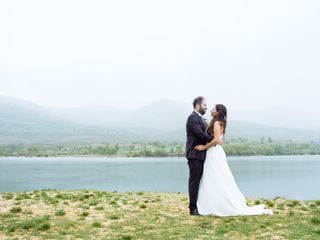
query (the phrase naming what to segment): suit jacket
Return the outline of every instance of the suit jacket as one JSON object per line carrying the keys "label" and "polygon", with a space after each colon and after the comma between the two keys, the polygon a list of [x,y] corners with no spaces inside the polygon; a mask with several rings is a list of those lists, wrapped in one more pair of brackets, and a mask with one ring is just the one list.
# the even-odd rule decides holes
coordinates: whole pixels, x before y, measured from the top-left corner
{"label": "suit jacket", "polygon": [[200,145],[205,145],[213,139],[213,136],[207,133],[206,130],[206,126],[200,116],[194,111],[193,111],[187,120],[186,125],[187,140],[186,145],[186,158],[189,159],[205,160],[206,156],[206,151],[198,151],[194,149],[195,146]]}

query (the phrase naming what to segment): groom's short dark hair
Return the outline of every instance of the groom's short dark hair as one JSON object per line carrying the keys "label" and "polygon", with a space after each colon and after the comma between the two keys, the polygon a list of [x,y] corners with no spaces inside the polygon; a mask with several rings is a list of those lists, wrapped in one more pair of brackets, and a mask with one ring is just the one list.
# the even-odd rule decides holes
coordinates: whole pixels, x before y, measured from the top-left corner
{"label": "groom's short dark hair", "polygon": [[197,104],[201,104],[205,99],[205,97],[201,96],[199,96],[195,98],[193,102],[193,107],[195,108]]}

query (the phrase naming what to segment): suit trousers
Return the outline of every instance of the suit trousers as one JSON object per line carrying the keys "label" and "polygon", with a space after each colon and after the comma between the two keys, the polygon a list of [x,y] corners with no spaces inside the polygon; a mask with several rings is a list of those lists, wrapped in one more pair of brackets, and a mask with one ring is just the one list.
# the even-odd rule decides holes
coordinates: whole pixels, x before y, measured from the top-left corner
{"label": "suit trousers", "polygon": [[189,174],[189,180],[188,184],[189,196],[189,208],[190,210],[194,210],[197,209],[196,203],[197,201],[199,185],[200,181],[202,176],[203,170],[204,161],[202,160],[188,158]]}

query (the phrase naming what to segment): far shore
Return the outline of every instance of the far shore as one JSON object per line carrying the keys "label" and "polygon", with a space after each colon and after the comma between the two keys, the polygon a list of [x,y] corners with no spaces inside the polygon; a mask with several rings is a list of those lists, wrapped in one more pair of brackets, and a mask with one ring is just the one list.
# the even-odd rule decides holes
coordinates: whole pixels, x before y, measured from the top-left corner
{"label": "far shore", "polygon": [[[74,157],[81,158],[187,158],[184,156],[169,155],[165,156],[161,155],[157,156],[158,155],[146,156],[142,155],[140,156],[134,155],[136,156],[128,155],[111,155],[89,154],[87,155],[61,155],[41,156],[37,155],[33,156],[27,155],[11,156],[13,155],[5,156],[0,156],[0,158],[12,158],[16,157],[27,158],[67,158],[67,157],[74,158]],[[297,154],[287,155],[283,154],[285,155],[228,155],[227,158],[230,157],[272,157],[277,156],[281,157],[300,156],[320,156],[320,154]]]}
{"label": "far shore", "polygon": [[[10,144],[0,144],[0,156],[10,157],[8,156],[39,157],[94,157],[146,157],[150,158],[171,157],[185,157],[185,153],[186,149],[185,142],[165,142],[155,141],[153,142],[112,143],[53,143],[49,144],[41,143],[26,144],[22,143]],[[289,140],[277,140],[263,138],[259,140],[237,139],[229,139],[223,146],[227,156],[231,157],[232,156],[238,157],[245,156],[285,156],[290,155],[294,156],[301,155],[320,155],[320,143],[312,142],[296,142]]]}

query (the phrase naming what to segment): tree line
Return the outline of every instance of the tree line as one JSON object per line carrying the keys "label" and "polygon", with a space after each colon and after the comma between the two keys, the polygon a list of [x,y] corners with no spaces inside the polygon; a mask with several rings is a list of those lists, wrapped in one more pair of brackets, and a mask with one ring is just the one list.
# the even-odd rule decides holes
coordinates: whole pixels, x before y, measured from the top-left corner
{"label": "tree line", "polygon": [[[133,142],[128,144],[120,143],[79,144],[35,144],[31,145],[23,144],[14,144],[0,145],[0,156],[36,156],[40,157],[59,156],[76,156],[91,155],[112,156],[135,157],[185,157],[185,142]],[[320,155],[320,143],[310,142],[295,142],[291,140],[276,140],[269,138],[261,138],[258,140],[249,140],[247,139],[240,138],[236,139],[231,139],[225,142],[224,147],[225,151],[228,156],[245,156],[268,155]]]}

